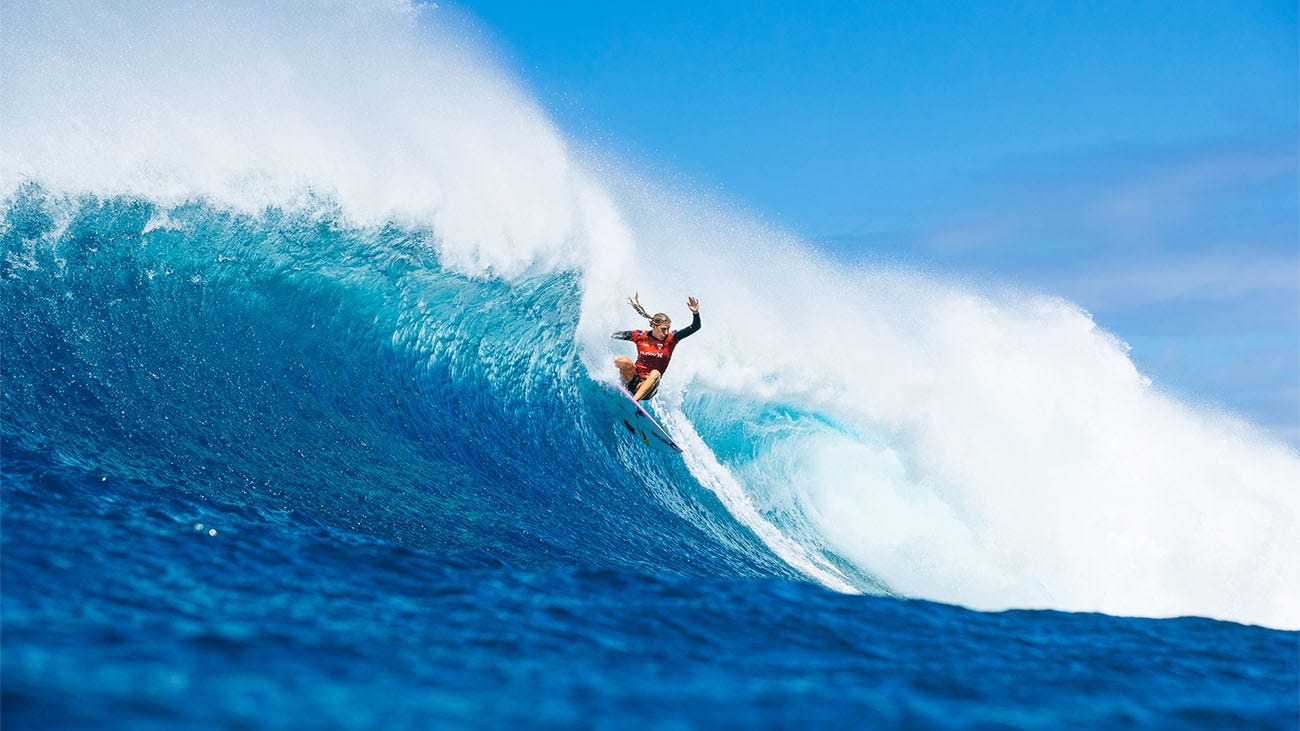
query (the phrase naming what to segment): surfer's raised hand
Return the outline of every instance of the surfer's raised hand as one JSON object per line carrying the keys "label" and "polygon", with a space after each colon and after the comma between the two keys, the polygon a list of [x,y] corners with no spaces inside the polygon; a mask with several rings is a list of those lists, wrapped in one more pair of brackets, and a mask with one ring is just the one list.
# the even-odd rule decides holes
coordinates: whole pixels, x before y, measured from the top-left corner
{"label": "surfer's raised hand", "polygon": [[687,301],[687,305],[691,312],[698,315],[699,309],[699,305],[698,300],[694,297],[688,297]]}

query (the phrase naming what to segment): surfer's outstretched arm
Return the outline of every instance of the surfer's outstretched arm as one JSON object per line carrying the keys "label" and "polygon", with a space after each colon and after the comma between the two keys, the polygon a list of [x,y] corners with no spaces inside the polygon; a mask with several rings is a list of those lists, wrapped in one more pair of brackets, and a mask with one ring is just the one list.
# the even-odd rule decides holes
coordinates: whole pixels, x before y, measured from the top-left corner
{"label": "surfer's outstretched arm", "polygon": [[674,340],[680,340],[698,331],[701,326],[701,321],[699,313],[699,304],[697,299],[693,297],[689,297],[687,301],[688,307],[693,314],[693,319],[690,325],[674,333]]}
{"label": "surfer's outstretched arm", "polygon": [[694,313],[692,323],[688,326],[674,333],[674,338],[679,341],[698,331],[701,326],[701,321],[699,313]]}

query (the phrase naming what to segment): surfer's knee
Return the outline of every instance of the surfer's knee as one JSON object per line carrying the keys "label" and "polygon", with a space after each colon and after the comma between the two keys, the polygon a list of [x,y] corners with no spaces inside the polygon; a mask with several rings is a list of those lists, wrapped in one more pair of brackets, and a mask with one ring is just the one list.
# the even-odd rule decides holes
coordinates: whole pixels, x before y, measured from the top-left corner
{"label": "surfer's knee", "polygon": [[645,378],[646,382],[652,383],[656,382],[660,378],[661,374],[659,370],[655,369],[650,371]]}

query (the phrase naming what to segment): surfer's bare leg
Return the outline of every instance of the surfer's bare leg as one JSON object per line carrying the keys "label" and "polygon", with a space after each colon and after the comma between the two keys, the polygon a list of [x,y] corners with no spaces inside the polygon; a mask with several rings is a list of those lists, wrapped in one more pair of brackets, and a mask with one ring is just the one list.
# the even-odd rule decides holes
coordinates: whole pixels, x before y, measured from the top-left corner
{"label": "surfer's bare leg", "polygon": [[641,401],[645,399],[647,395],[653,388],[659,379],[661,374],[659,370],[651,370],[639,386],[636,393],[633,398],[637,401]]}
{"label": "surfer's bare leg", "polygon": [[632,381],[635,376],[635,368],[632,360],[624,355],[619,355],[614,357],[614,363],[619,371],[622,383],[626,384]]}

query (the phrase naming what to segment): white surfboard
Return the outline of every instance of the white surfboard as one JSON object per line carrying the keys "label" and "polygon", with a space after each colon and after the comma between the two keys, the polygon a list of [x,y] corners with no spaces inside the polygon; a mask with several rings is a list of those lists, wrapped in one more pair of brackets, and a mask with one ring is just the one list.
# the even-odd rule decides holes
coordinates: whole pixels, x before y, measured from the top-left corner
{"label": "white surfboard", "polygon": [[633,399],[631,394],[621,388],[616,388],[620,396],[616,399],[619,409],[620,429],[624,429],[630,438],[654,450],[670,453],[679,453],[683,451],[641,404]]}

